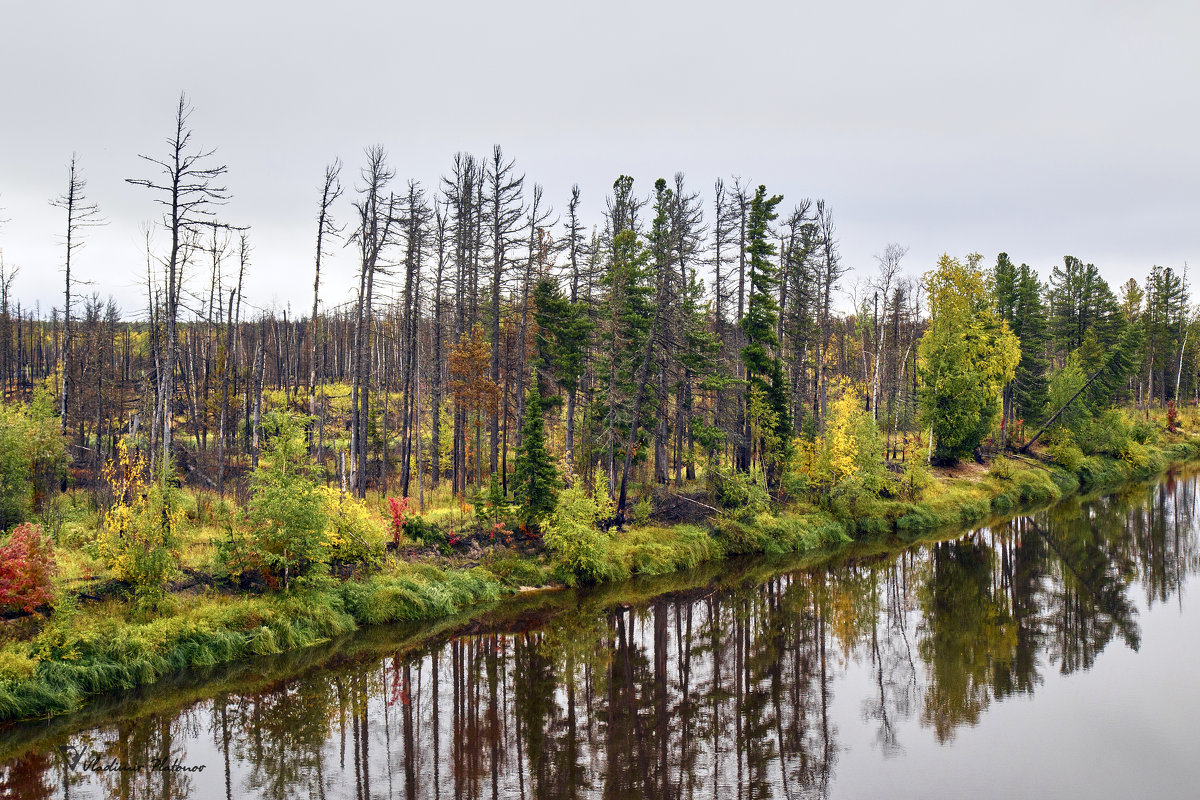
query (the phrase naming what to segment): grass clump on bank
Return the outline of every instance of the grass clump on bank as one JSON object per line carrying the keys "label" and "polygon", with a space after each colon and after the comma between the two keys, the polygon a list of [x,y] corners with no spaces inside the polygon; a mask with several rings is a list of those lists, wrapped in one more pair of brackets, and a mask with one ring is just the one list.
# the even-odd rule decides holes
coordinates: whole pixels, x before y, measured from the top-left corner
{"label": "grass clump on bank", "polygon": [[172,672],[306,648],[354,631],[361,625],[435,620],[456,614],[471,606],[497,600],[505,590],[499,579],[484,569],[452,571],[414,564],[367,579],[255,597],[212,596],[194,599],[175,613],[160,608],[160,616],[140,622],[135,608],[114,601],[87,614],[74,607],[61,606],[43,631],[30,641],[9,643],[0,649],[0,722],[72,711],[89,695],[148,684]]}

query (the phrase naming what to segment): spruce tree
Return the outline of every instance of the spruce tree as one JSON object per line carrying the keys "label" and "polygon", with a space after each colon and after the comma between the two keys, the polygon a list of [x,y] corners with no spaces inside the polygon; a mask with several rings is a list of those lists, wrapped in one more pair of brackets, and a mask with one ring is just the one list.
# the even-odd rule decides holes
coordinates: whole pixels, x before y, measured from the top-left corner
{"label": "spruce tree", "polygon": [[1083,264],[1077,257],[1065,256],[1062,268],[1055,266],[1050,275],[1050,327],[1056,346],[1063,356],[1079,347],[1089,329],[1094,329],[1099,340],[1104,346],[1112,346],[1120,333],[1118,305],[1116,299],[1107,283],[1093,264]]}
{"label": "spruce tree", "polygon": [[[781,466],[789,453],[791,426],[787,388],[780,359],[777,354],[779,344],[776,333],[779,308],[775,296],[778,285],[777,270],[771,259],[777,251],[768,238],[768,226],[777,216],[774,210],[783,197],[777,195],[767,198],[765,186],[760,185],[752,199],[747,232],[751,290],[746,314],[740,322],[746,341],[741,353],[747,376],[746,395],[748,408],[761,408],[758,421],[759,445],[769,487],[773,488],[778,484]],[[752,448],[752,427],[754,413],[747,416],[743,447]],[[748,457],[742,459],[743,465],[748,467],[749,461]]]}
{"label": "spruce tree", "polygon": [[993,287],[997,312],[1020,342],[1020,359],[1014,377],[1005,387],[1003,395],[1005,430],[1018,419],[1033,421],[1041,416],[1047,401],[1047,377],[1048,365],[1047,350],[1049,341],[1047,308],[1042,299],[1044,288],[1034,271],[1027,265],[1015,266],[1006,253],[999,253],[993,276]]}
{"label": "spruce tree", "polygon": [[540,381],[535,380],[529,390],[526,400],[526,411],[521,430],[521,441],[518,448],[513,478],[515,499],[519,505],[518,517],[525,529],[536,530],[552,514],[557,504],[558,474],[552,457],[547,446],[544,416],[547,403],[542,396]]}
{"label": "spruce tree", "polygon": [[[622,175],[614,184],[614,195],[609,211],[608,269],[600,281],[606,296],[601,310],[604,318],[599,373],[603,375],[603,392],[596,402],[604,421],[597,435],[604,447],[611,488],[614,492],[633,426],[634,402],[639,387],[637,376],[655,318],[654,278],[649,265],[649,253],[634,227],[638,205],[632,198],[632,179]],[[644,409],[638,410],[649,419],[639,420],[633,460],[638,463],[644,456],[645,425],[653,423],[653,416]]]}
{"label": "spruce tree", "polygon": [[539,367],[547,372],[561,389],[568,392],[574,391],[583,374],[586,349],[593,326],[582,303],[572,303],[553,277],[545,276],[538,281],[534,290],[535,320],[537,324],[537,348]]}

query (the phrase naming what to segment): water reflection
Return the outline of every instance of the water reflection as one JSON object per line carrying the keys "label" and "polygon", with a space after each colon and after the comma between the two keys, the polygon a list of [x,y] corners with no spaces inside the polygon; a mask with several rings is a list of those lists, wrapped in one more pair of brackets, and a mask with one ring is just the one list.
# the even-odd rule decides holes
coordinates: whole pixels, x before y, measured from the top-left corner
{"label": "water reflection", "polygon": [[[1071,503],[952,541],[878,554],[852,553],[832,567],[777,575],[749,571],[730,583],[687,587],[628,606],[616,605],[630,590],[583,597],[542,624],[511,623],[506,629],[442,640],[412,652],[377,655],[287,679],[254,693],[225,694],[167,714],[147,714],[44,741],[6,764],[0,777],[0,798],[242,798],[693,798],[828,797],[846,746],[841,739],[865,725],[878,760],[902,759],[910,745],[931,737],[946,748],[966,726],[978,725],[993,704],[1015,694],[1032,699],[1050,674],[1088,670],[1114,639],[1135,652],[1140,646],[1139,610],[1184,601],[1184,585],[1200,566],[1195,526],[1196,480],[1190,479],[1086,503]],[[71,754],[85,754],[106,771],[70,766]]]}

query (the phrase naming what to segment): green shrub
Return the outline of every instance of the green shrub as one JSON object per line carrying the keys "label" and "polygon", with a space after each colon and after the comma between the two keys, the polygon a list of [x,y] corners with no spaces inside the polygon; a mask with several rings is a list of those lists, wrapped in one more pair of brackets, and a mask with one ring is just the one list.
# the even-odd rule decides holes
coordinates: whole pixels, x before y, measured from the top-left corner
{"label": "green shrub", "polygon": [[561,568],[564,580],[571,585],[577,582],[599,582],[619,576],[621,569],[613,557],[611,536],[597,529],[597,522],[608,517],[610,513],[607,503],[589,496],[580,483],[576,484],[560,492],[557,505],[545,530],[543,541]]}
{"label": "green shrub", "polygon": [[167,582],[178,574],[179,552],[178,530],[186,515],[182,493],[168,483],[165,475],[151,482],[145,458],[136,450],[130,451],[125,440],[119,440],[116,457],[106,464],[103,473],[112,503],[105,512],[103,526],[96,536],[96,552],[117,578],[128,583],[138,606],[152,609],[165,598]]}
{"label": "green shrub", "polygon": [[630,574],[647,575],[664,575],[683,569],[693,568],[704,562],[719,559],[722,555],[722,548],[707,530],[693,525],[675,525],[668,527],[650,527],[636,528],[618,535],[614,545],[615,558]]}
{"label": "green shrub", "polygon": [[746,473],[735,471],[728,473],[715,469],[710,477],[712,498],[720,508],[731,511],[737,516],[751,517],[770,510],[770,498],[765,488],[757,483],[753,477]]}
{"label": "green shrub", "polygon": [[420,516],[413,516],[406,521],[403,527],[403,534],[410,540],[417,543],[441,547],[448,543],[448,537],[442,529]]}
{"label": "green shrub", "polygon": [[35,658],[31,657],[28,644],[22,642],[6,644],[0,650],[0,685],[8,684],[29,678],[33,675],[37,662]]}
{"label": "green shrub", "polygon": [[989,475],[994,478],[1001,481],[1009,481],[1013,478],[1015,470],[1013,463],[1010,459],[1003,457],[998,457],[993,459],[989,467]]}
{"label": "green shrub", "polygon": [[431,566],[406,565],[397,572],[375,576],[363,582],[348,582],[339,589],[346,610],[356,621],[366,624],[377,624],[389,622],[411,622],[443,618],[456,613],[474,603],[497,600],[503,588],[495,576],[481,568],[463,571],[446,572]]}
{"label": "green shrub", "polygon": [[308,574],[328,560],[328,541],[326,535],[329,518],[325,495],[312,476],[313,468],[308,461],[301,418],[290,413],[272,412],[265,417],[264,428],[268,433],[264,455],[251,478],[251,498],[247,507],[246,521],[253,546],[263,565],[282,581],[284,588],[289,587],[292,579]]}
{"label": "green shrub", "polygon": [[1084,455],[1080,447],[1068,435],[1060,438],[1048,447],[1049,454],[1053,462],[1069,472],[1077,473],[1082,465]]}
{"label": "green shrub", "polygon": [[498,578],[504,585],[515,588],[525,586],[535,587],[545,585],[548,581],[547,571],[538,563],[528,558],[510,553],[484,561],[487,570]]}
{"label": "green shrub", "polygon": [[66,468],[66,449],[54,412],[53,402],[47,393],[39,390],[30,404],[0,403],[0,532],[25,520],[55,489]]}
{"label": "green shrub", "polygon": [[923,499],[927,489],[933,484],[933,474],[925,462],[919,455],[915,454],[905,462],[898,487],[899,495],[905,500],[912,502],[917,502]]}

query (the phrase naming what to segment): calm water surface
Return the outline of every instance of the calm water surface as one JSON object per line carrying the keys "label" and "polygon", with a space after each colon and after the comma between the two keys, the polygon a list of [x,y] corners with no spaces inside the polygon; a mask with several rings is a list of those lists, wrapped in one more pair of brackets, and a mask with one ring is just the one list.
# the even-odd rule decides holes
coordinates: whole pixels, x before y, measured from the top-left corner
{"label": "calm water surface", "polygon": [[529,798],[1200,797],[1200,612],[1190,594],[1200,565],[1194,476],[1087,502],[1075,501],[950,541],[849,551],[820,569],[751,564],[732,576],[718,571],[540,601],[445,634],[375,630],[313,656],[313,665],[290,678],[296,660],[263,660],[194,685],[152,689],[133,699],[111,700],[87,714],[0,731],[0,798]]}

